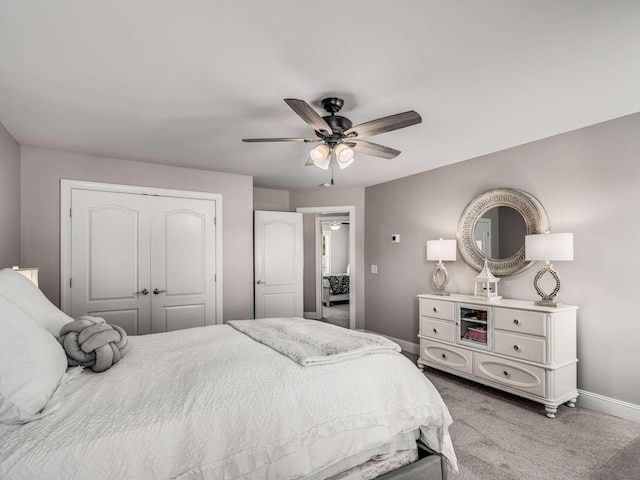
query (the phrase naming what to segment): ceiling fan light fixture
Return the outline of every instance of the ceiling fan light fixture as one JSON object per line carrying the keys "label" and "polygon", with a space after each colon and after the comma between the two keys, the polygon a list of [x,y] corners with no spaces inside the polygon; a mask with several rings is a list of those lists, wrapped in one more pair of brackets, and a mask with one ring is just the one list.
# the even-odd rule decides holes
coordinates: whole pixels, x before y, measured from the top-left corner
{"label": "ceiling fan light fixture", "polygon": [[313,148],[310,152],[310,158],[314,164],[318,167],[322,169],[328,169],[330,162],[330,149],[327,145],[323,144]]}
{"label": "ceiling fan light fixture", "polygon": [[353,163],[354,159],[354,150],[348,146],[344,144],[339,144],[335,149],[335,154],[337,162],[340,168],[343,169],[347,167]]}

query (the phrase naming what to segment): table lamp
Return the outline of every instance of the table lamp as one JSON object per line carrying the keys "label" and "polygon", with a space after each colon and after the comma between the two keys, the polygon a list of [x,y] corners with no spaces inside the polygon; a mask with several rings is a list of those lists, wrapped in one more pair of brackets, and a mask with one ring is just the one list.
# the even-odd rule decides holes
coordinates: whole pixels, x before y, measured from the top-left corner
{"label": "table lamp", "polygon": [[[554,299],[560,289],[560,280],[550,261],[573,261],[573,233],[545,233],[543,234],[525,235],[525,259],[528,261],[544,261],[542,268],[535,276],[534,281],[534,286],[537,292],[541,297],[541,301],[536,301],[535,304],[541,306],[556,307],[557,304]],[[547,273],[551,275],[555,281],[555,287],[550,293],[546,293],[540,288],[539,281]]]}
{"label": "table lamp", "polygon": [[432,275],[432,280],[435,290],[431,292],[433,294],[446,296],[450,294],[445,291],[449,278],[447,269],[444,266],[443,261],[456,261],[456,240],[444,240],[441,238],[438,240],[431,240],[427,241],[427,261],[438,261]]}

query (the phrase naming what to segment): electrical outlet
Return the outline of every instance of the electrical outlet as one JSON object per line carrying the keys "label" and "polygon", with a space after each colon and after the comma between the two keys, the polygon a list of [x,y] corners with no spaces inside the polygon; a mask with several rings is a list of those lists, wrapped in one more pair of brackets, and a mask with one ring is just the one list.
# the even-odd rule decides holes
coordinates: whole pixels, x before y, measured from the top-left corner
{"label": "electrical outlet", "polygon": [[392,234],[391,237],[391,242],[394,243],[400,243],[400,235],[398,234]]}

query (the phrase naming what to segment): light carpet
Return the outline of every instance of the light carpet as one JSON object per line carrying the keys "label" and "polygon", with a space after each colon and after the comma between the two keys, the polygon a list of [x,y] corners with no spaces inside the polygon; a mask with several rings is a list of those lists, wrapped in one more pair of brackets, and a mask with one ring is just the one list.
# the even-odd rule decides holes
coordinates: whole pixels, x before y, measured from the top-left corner
{"label": "light carpet", "polygon": [[335,304],[331,307],[327,307],[323,306],[322,310],[323,316],[322,321],[345,328],[349,328],[349,303],[343,303],[341,304]]}
{"label": "light carpet", "polygon": [[[545,417],[543,405],[426,367],[425,373],[440,392],[452,415],[454,422],[450,429],[460,468],[459,476],[449,475],[451,480],[640,480],[640,424],[583,407],[569,408],[565,406],[559,407],[556,420]],[[413,361],[417,357],[407,354]]]}

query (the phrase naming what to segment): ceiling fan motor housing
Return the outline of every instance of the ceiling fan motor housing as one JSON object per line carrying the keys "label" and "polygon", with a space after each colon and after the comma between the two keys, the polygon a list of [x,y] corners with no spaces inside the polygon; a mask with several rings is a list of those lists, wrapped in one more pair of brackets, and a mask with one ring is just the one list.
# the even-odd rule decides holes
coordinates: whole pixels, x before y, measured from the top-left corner
{"label": "ceiling fan motor housing", "polygon": [[322,100],[321,102],[323,109],[331,114],[323,117],[322,117],[325,121],[332,129],[332,135],[325,137],[325,141],[329,144],[333,146],[341,141],[343,137],[342,133],[352,127],[352,122],[346,117],[335,115],[341,109],[344,104],[344,100],[336,97],[329,97]]}

